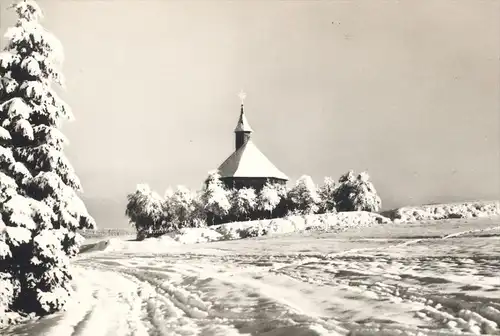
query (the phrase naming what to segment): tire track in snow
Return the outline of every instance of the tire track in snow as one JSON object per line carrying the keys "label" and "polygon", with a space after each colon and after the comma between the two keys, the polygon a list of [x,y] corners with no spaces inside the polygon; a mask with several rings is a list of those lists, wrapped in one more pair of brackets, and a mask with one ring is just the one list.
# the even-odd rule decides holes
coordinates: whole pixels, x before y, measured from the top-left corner
{"label": "tire track in snow", "polygon": [[[439,286],[435,288],[427,286],[429,281],[434,281],[438,285],[441,281],[439,277],[435,279],[422,276],[401,277],[395,274],[404,275],[401,268],[424,265],[429,269],[435,268],[434,274],[438,277],[444,273],[454,278],[453,270],[443,264],[443,258],[437,258],[433,261],[432,257],[405,259],[402,263],[396,258],[379,258],[375,257],[358,258],[354,256],[343,256],[330,261],[321,261],[317,263],[308,263],[297,267],[281,268],[280,273],[306,283],[312,282],[322,286],[342,287],[349,292],[358,295],[358,300],[370,305],[370,301],[374,301],[373,305],[389,300],[389,304],[403,302],[410,303],[415,306],[415,315],[428,324],[432,321],[446,330],[451,330],[456,333],[468,332],[474,334],[500,334],[499,326],[500,322],[500,296],[496,299],[489,297],[476,297],[451,293],[442,293]],[[490,269],[490,282],[496,277],[492,268],[500,266],[499,260],[484,258],[468,264],[470,268],[469,274],[480,267],[479,262],[484,263],[484,267]],[[451,266],[457,266],[460,259],[465,258],[454,258],[446,257],[446,262]],[[406,283],[405,278],[423,281],[422,283]],[[361,330],[363,327],[353,325],[351,329]],[[310,272],[316,269],[316,273]]]}
{"label": "tire track in snow", "polygon": [[[134,269],[123,266],[114,267],[116,272],[141,286],[153,288],[156,293],[148,295],[155,300],[148,302],[150,308],[148,316],[155,328],[157,335],[192,335],[204,332],[208,335],[215,330],[233,330],[232,334],[237,335],[241,333],[250,332],[254,333],[270,324],[277,329],[295,327],[304,331],[310,328],[331,328],[335,325],[332,320],[326,321],[303,312],[300,307],[284,300],[274,288],[245,277],[239,277],[232,274],[210,270],[210,266],[195,266],[184,263],[171,266],[168,270],[182,276],[181,283],[188,281],[185,285],[170,282],[164,271],[145,271],[139,267]],[[263,321],[249,317],[242,305],[243,310],[229,314],[222,309],[212,300],[203,299],[188,287],[203,287],[199,285],[206,280],[211,281],[215,279],[242,293],[252,288],[251,293],[258,293],[258,297],[267,297],[275,312],[284,310],[279,320],[285,321],[285,325],[280,327],[279,322],[265,315]],[[87,264],[93,268],[102,268],[107,267],[98,262],[92,261]],[[347,331],[336,325],[335,329],[346,335]],[[161,300],[167,307],[158,304]],[[142,299],[147,301],[148,297]],[[227,300],[222,301],[227,304]],[[161,315],[161,320],[157,317]]]}
{"label": "tire track in snow", "polygon": [[308,256],[304,258],[299,254],[294,255],[301,259],[298,261],[280,266],[272,267],[268,270],[271,272],[278,272],[282,269],[292,267],[298,267],[310,263],[314,263],[323,260],[335,259],[336,258],[351,254],[389,250],[389,249],[394,248],[404,247],[425,241],[434,240],[444,240],[452,238],[455,238],[469,234],[488,232],[496,230],[500,230],[500,225],[481,229],[467,230],[442,236],[441,238],[424,238],[412,239],[401,243],[377,247],[359,248],[349,249],[344,251],[326,254],[322,255]]}

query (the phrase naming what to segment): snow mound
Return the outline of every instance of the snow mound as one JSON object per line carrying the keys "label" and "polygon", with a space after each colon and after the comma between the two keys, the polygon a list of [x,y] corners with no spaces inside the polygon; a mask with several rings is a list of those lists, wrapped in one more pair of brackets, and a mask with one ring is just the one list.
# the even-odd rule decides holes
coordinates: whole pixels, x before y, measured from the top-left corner
{"label": "snow mound", "polygon": [[217,241],[222,239],[222,235],[216,231],[208,228],[182,228],[179,233],[174,234],[170,235],[175,241],[184,244],[189,244],[204,243],[213,241]]}
{"label": "snow mound", "polygon": [[125,243],[124,241],[116,238],[111,238],[106,240],[100,241],[96,243],[84,245],[80,250],[80,253],[89,252],[96,252],[105,251],[109,252],[114,251],[118,251],[122,249]]}
{"label": "snow mound", "polygon": [[410,207],[403,207],[391,212],[389,216],[399,222],[405,223],[426,220],[435,220],[463,218],[486,217],[500,216],[500,201],[491,201],[489,202],[468,202],[445,204],[439,204]]}

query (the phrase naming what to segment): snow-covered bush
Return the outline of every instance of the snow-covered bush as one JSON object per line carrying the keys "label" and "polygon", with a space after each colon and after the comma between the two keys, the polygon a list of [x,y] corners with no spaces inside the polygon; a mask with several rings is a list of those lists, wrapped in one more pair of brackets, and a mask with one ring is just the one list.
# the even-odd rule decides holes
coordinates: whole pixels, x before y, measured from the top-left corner
{"label": "snow-covered bush", "polygon": [[221,240],[232,240],[239,239],[241,238],[240,234],[240,230],[239,230],[233,226],[224,224],[215,226],[212,226],[216,232],[220,234],[221,236]]}
{"label": "snow-covered bush", "polygon": [[307,175],[302,175],[296,182],[295,186],[290,189],[287,196],[288,202],[288,209],[290,214],[298,215],[313,214],[318,212],[321,200],[316,187],[311,177]]}
{"label": "snow-covered bush", "polygon": [[376,191],[367,173],[363,172],[356,176],[352,170],[340,177],[338,185],[334,192],[334,197],[337,207],[337,211],[341,212],[348,211],[361,211],[376,212],[381,209],[381,200]]}
{"label": "snow-covered bush", "polygon": [[269,231],[262,225],[258,225],[256,226],[250,226],[246,228],[238,230],[239,235],[239,239],[242,239],[259,237],[267,235]]}
{"label": "snow-covered bush", "polygon": [[62,122],[73,118],[69,106],[61,99],[51,86],[53,82],[62,85],[63,77],[58,67],[62,59],[62,48],[60,42],[37,22],[43,13],[33,0],[21,0],[14,6],[19,20],[6,33],[7,42],[5,50],[0,54],[0,288],[0,315],[6,310],[42,315],[61,309],[71,294],[69,259],[77,253],[83,238],[75,230],[95,227],[95,223],[76,192],[82,191],[79,179],[62,151],[67,140],[59,129]]}

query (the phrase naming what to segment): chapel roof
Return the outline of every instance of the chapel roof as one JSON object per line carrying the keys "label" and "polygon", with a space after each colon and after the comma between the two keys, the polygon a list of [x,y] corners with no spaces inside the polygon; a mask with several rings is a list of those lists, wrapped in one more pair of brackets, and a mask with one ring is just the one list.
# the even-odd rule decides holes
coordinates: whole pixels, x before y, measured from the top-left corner
{"label": "chapel roof", "polygon": [[288,177],[275,166],[256,146],[250,138],[237,150],[230,155],[218,168],[221,178],[234,177],[270,178],[282,179],[283,180],[288,180]]}

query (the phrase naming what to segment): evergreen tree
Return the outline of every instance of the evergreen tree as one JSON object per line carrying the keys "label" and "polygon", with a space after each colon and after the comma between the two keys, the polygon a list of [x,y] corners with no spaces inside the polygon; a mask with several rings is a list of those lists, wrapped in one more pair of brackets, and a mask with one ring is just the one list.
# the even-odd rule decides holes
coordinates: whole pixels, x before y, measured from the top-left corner
{"label": "evergreen tree", "polygon": [[17,23],[6,32],[7,45],[0,57],[0,218],[4,229],[0,233],[0,282],[6,284],[7,291],[0,291],[0,308],[44,314],[61,309],[71,293],[69,258],[75,255],[83,239],[76,233],[76,229],[96,227],[94,221],[87,211],[77,192],[82,190],[79,180],[63,152],[66,139],[59,129],[63,121],[73,119],[68,105],[62,101],[52,87],[52,83],[63,84],[63,77],[58,68],[62,60],[62,48],[60,42],[38,23],[43,13],[33,0],[23,0],[14,5],[18,18]]}

